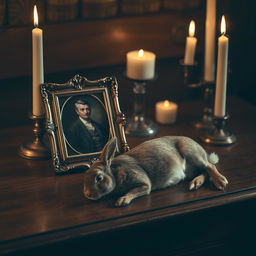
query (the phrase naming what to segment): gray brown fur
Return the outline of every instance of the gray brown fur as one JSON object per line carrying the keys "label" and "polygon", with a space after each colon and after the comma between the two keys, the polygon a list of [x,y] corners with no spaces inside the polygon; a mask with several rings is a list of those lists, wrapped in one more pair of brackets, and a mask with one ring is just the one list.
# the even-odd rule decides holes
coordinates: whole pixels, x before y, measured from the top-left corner
{"label": "gray brown fur", "polygon": [[177,136],[167,136],[147,141],[139,145],[128,152],[118,156],[114,157],[116,150],[116,139],[114,138],[109,141],[104,148],[99,161],[95,162],[89,170],[85,172],[84,189],[84,194],[88,199],[96,200],[110,193],[121,195],[116,202],[116,206],[123,206],[128,204],[135,198],[148,194],[153,190],[160,189],[174,185],[187,178],[194,179],[190,182],[189,189],[198,189],[204,182],[208,174],[216,187],[219,189],[224,189],[228,183],[226,178],[219,173],[215,165],[218,160],[217,156],[212,154],[209,156],[201,146],[193,140],[187,137]]}

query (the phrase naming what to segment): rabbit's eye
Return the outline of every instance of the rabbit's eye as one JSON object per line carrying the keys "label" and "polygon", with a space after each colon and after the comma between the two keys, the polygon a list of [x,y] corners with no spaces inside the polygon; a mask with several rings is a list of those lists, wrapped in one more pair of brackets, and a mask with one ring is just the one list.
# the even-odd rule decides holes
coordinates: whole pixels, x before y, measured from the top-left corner
{"label": "rabbit's eye", "polygon": [[96,176],[95,179],[96,183],[98,183],[102,181],[103,180],[103,176],[104,175],[100,174]]}

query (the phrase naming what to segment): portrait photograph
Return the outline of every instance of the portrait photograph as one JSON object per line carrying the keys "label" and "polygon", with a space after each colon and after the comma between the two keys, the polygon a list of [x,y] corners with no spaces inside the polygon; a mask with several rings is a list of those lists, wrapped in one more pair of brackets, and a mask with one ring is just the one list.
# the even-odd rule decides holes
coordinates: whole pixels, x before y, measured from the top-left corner
{"label": "portrait photograph", "polygon": [[89,95],[89,94],[70,96],[65,96],[59,98],[61,112],[61,121],[64,133],[65,147],[67,151],[67,155],[71,156],[83,154],[94,154],[97,152],[101,152],[106,143],[110,138],[110,130],[107,112],[103,97],[103,94],[96,93]]}
{"label": "portrait photograph", "polygon": [[93,162],[98,159],[104,147],[109,140],[114,137],[117,139],[117,154],[128,151],[129,147],[127,143],[124,130],[124,126],[126,122],[125,116],[120,110],[118,98],[118,85],[115,77],[107,77],[96,80],[89,80],[84,76],[76,75],[67,82],[62,84],[54,83],[46,83],[41,86],[41,94],[45,105],[46,115],[46,128],[49,138],[51,149],[52,160],[56,173],[64,173],[79,169],[89,168]]}

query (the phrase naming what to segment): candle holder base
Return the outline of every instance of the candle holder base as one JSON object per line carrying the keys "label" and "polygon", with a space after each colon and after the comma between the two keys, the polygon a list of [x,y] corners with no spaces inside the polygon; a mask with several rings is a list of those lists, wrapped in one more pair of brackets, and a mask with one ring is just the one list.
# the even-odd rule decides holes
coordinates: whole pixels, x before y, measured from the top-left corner
{"label": "candle holder base", "polygon": [[209,113],[204,113],[201,120],[193,122],[192,121],[192,126],[198,129],[208,130],[213,128],[214,127],[213,123],[212,112],[211,114]]}
{"label": "candle holder base", "polygon": [[23,157],[23,158],[32,159],[48,159],[50,158],[50,154],[48,148],[41,144],[35,143],[35,141],[32,142],[28,143],[26,143],[22,144],[19,149],[19,155]]}
{"label": "candle holder base", "polygon": [[33,120],[34,122],[34,127],[33,129],[34,137],[33,141],[24,143],[21,145],[18,152],[21,157],[28,159],[33,159],[37,160],[44,159],[49,159],[50,157],[50,153],[48,148],[45,144],[43,140],[44,132],[45,134],[44,124],[45,118],[42,116],[29,115],[29,118]]}
{"label": "candle holder base", "polygon": [[199,76],[197,62],[194,63],[194,65],[188,65],[184,64],[184,60],[180,60],[179,62],[182,67],[183,67],[184,85],[184,90],[191,89],[189,90],[203,88],[204,90],[204,105],[203,114],[201,120],[196,121],[192,122],[192,126],[198,129],[209,129],[213,128],[212,117],[213,109],[212,111],[213,99],[213,94],[214,82],[201,81],[201,83],[198,78]]}
{"label": "candle holder base", "polygon": [[142,118],[137,118],[136,116],[133,118],[128,118],[127,120],[127,124],[125,129],[125,133],[127,136],[138,137],[149,137],[153,136],[158,133],[158,128],[156,124],[152,121],[148,119]]}
{"label": "candle holder base", "polygon": [[127,124],[125,128],[125,133],[127,136],[136,137],[148,137],[153,136],[158,132],[158,128],[156,124],[152,121],[145,117],[145,105],[146,87],[146,83],[152,81],[156,80],[156,75],[154,78],[147,80],[140,80],[132,79],[128,77],[125,75],[128,80],[133,82],[134,84],[133,92],[134,94],[134,109],[133,113],[131,117],[127,119]]}
{"label": "candle holder base", "polygon": [[226,145],[230,145],[236,142],[236,136],[232,133],[230,131],[226,130],[226,120],[230,117],[226,116],[224,117],[214,117],[213,119],[214,127],[209,131],[205,134],[200,137],[201,140],[208,144],[217,145],[221,145],[225,146]]}
{"label": "candle holder base", "polygon": [[203,113],[201,119],[192,123],[193,127],[197,128],[198,129],[211,129],[214,127],[213,122],[213,103],[214,87],[215,83],[213,82],[204,82],[206,81],[202,82],[201,81],[200,85],[203,89],[204,87],[204,104]]}

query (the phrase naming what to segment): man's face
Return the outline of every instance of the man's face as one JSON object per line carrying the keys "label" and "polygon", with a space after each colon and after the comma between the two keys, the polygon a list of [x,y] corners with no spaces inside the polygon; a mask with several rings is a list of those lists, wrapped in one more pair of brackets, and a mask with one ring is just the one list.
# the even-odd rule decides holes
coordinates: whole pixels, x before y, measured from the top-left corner
{"label": "man's face", "polygon": [[87,105],[80,104],[76,104],[76,112],[81,118],[86,120],[90,118],[90,113],[91,111],[89,106]]}

